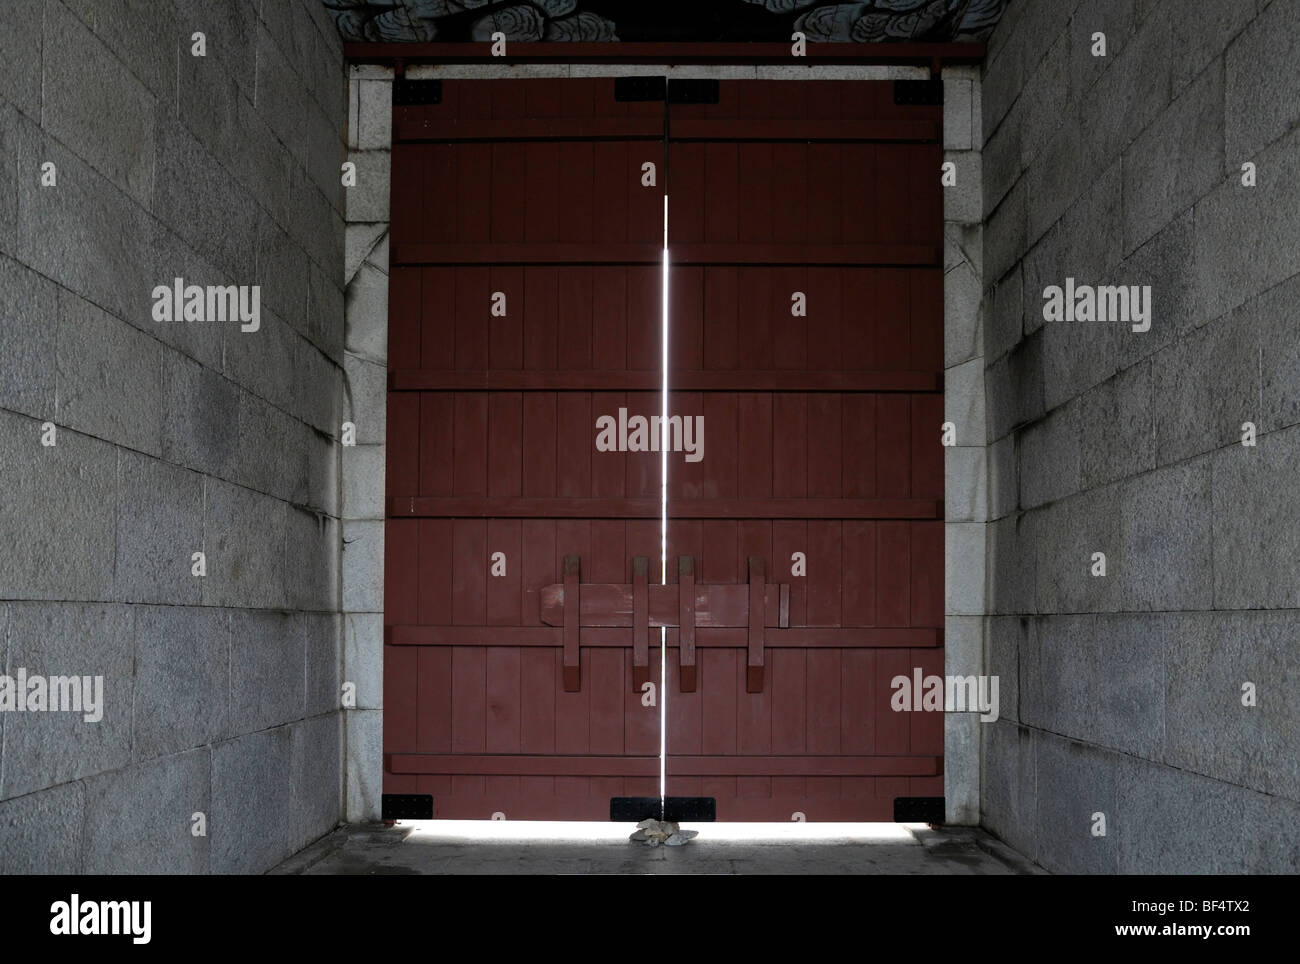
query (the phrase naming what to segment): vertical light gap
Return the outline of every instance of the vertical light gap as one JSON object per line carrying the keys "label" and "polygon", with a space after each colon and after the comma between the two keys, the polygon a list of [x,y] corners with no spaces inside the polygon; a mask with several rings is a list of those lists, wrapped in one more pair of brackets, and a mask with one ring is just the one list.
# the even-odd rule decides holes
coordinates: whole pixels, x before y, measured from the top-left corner
{"label": "vertical light gap", "polygon": [[[666,547],[668,489],[668,443],[670,436],[668,429],[669,315],[668,195],[665,191],[663,202],[663,239],[661,277],[662,296],[661,311],[661,326],[662,366],[660,443],[661,467],[661,585],[666,585],[667,562]],[[661,820],[666,820],[666,626],[661,626],[659,703],[660,709],[660,788]]]}

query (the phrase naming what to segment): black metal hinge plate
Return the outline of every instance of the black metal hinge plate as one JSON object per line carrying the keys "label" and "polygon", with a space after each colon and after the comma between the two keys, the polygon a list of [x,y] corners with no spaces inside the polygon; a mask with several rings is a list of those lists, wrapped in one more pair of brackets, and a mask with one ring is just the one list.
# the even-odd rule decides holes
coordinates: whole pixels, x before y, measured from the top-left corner
{"label": "black metal hinge plate", "polygon": [[941,77],[927,80],[894,80],[894,103],[898,105],[919,106],[935,106],[943,104],[943,83]]}
{"label": "black metal hinge plate", "polygon": [[393,86],[393,106],[439,105],[442,101],[442,80],[436,79],[410,80],[400,77],[395,79]]}
{"label": "black metal hinge plate", "polygon": [[[673,822],[716,822],[716,799],[709,797],[667,797],[664,802],[664,819]],[[637,822],[649,818],[660,819],[660,797],[615,797],[610,799],[610,820],[616,822]]]}
{"label": "black metal hinge plate", "polygon": [[621,102],[630,102],[665,101],[667,94],[667,79],[662,76],[628,76],[615,78],[615,100]]}
{"label": "black metal hinge plate", "polygon": [[662,76],[633,76],[615,78],[615,100],[622,102],[667,102],[671,104],[717,104],[721,95],[719,81],[715,79],[693,79],[677,78],[669,79]]}
{"label": "black metal hinge plate", "polygon": [[894,799],[894,821],[898,823],[919,823],[942,824],[945,819],[945,797],[899,797]]}
{"label": "black metal hinge plate", "polygon": [[381,814],[383,820],[433,820],[433,796],[429,794],[382,794],[381,799]]}

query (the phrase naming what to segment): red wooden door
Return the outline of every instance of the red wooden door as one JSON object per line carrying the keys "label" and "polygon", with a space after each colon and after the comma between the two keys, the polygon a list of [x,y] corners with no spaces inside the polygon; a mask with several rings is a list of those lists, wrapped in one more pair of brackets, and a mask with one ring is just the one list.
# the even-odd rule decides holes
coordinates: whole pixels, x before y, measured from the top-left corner
{"label": "red wooden door", "polygon": [[[893,713],[889,680],[917,668],[942,675],[943,559],[941,202],[940,107],[895,106],[889,81],[723,82],[717,104],[670,107],[671,364],[675,411],[704,415],[706,451],[700,462],[670,464],[669,555],[693,557],[696,580],[719,583],[751,581],[752,560],[762,560],[765,581],[788,585],[788,627],[767,624],[758,635],[698,629],[695,691],[681,692],[679,672],[668,672],[667,795],[715,797],[718,820],[892,820],[895,796],[942,796],[942,713]],[[669,667],[681,658],[670,646]]]}
{"label": "red wooden door", "polygon": [[[564,581],[564,558],[576,555],[584,582],[630,583],[635,555],[659,557],[659,461],[652,454],[595,452],[593,422],[603,412],[655,410],[660,373],[659,303],[662,226],[663,103],[616,102],[613,80],[445,81],[440,105],[396,107],[392,171],[385,645],[384,793],[432,793],[437,818],[608,819],[611,796],[659,794],[659,716],[633,692],[629,633],[566,642],[566,629],[542,623],[542,589]],[[656,184],[642,185],[645,163],[656,165]]]}
{"label": "red wooden door", "polygon": [[[385,598],[385,793],[432,793],[437,817],[606,819],[612,796],[659,796],[659,708],[642,700],[641,682],[659,684],[659,626],[668,627],[668,795],[716,797],[718,819],[891,819],[893,796],[941,795],[942,715],[891,713],[888,679],[915,666],[942,673],[941,394],[941,300],[937,109],[894,107],[887,82],[723,82],[717,106],[672,106],[670,163],[664,168],[665,104],[617,102],[612,80],[445,81],[440,105],[395,109]],[[597,450],[597,419],[659,414],[662,201],[670,173],[672,415],[704,416],[703,459],[670,456],[669,588],[660,588],[660,453]],[[791,574],[793,553],[804,554],[807,575]],[[790,312],[797,291],[807,312]]]}

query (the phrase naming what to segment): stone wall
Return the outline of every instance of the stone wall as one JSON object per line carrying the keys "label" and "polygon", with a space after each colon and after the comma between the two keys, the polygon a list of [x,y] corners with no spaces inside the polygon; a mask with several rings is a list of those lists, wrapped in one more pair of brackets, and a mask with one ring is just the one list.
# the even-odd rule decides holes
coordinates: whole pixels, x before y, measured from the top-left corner
{"label": "stone wall", "polygon": [[[992,38],[983,78],[984,330],[990,486],[988,663],[1001,678],[1002,719],[983,729],[983,824],[1050,870],[1069,872],[1295,872],[1300,866],[1300,780],[1294,749],[1300,726],[1300,567],[1295,550],[1300,514],[1295,488],[1300,454],[1300,332],[1300,85],[1293,58],[1300,41],[1300,5],[1280,0],[1199,0],[1195,2],[1036,0],[1012,3]],[[1151,330],[1120,321],[1044,321],[1045,288],[1076,284],[1151,286]],[[1247,421],[1259,432],[1256,446],[1240,444]],[[1257,706],[1243,706],[1244,683],[1257,687]],[[1106,575],[1093,575],[1093,553],[1106,554]],[[1245,163],[1256,165],[1256,186],[1242,184]],[[1105,56],[1095,56],[1096,34],[1105,34]]]}
{"label": "stone wall", "polygon": [[[318,0],[64,0],[12,0],[0,44],[0,541],[0,655],[5,673],[103,675],[103,719],[91,724],[74,712],[0,712],[0,872],[260,872],[335,826],[341,814],[338,429],[343,385],[343,193],[340,180],[346,110],[342,47]],[[186,284],[260,286],[260,325],[254,332],[228,321],[155,321],[153,289],[180,277]],[[194,552],[205,553],[206,576],[192,575]],[[196,33],[203,33],[204,56],[195,56]]]}

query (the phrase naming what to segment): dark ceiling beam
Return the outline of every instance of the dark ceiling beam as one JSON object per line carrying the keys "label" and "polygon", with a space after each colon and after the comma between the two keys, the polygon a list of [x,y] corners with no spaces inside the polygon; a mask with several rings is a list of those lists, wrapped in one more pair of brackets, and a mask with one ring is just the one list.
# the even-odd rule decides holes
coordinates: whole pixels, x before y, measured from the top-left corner
{"label": "dark ceiling beam", "polygon": [[508,45],[508,57],[491,57],[489,43],[389,43],[351,42],[343,44],[345,56],[349,62],[391,65],[399,68],[414,64],[533,64],[546,63],[714,65],[724,64],[806,66],[834,64],[929,67],[933,73],[945,65],[982,63],[985,53],[984,43],[836,43],[808,44],[806,57],[792,58],[790,43],[626,43],[622,42],[582,43],[515,42]]}

